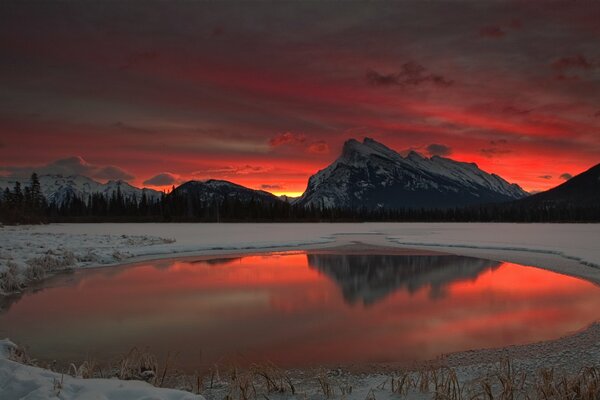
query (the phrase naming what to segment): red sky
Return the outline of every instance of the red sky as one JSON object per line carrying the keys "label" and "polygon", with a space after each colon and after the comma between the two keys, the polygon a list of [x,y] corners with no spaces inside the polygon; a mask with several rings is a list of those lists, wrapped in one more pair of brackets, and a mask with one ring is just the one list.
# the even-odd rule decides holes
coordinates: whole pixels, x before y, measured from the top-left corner
{"label": "red sky", "polygon": [[250,3],[151,3],[139,8],[114,2],[99,4],[24,4],[3,2],[0,7],[0,174],[23,176],[34,170],[42,172],[82,173],[99,180],[125,179],[136,185],[168,186],[190,179],[220,178],[271,192],[298,194],[304,190],[309,176],[337,158],[344,140],[371,136],[398,151],[413,149],[425,154],[438,154],[476,164],[532,191],[544,190],[563,182],[562,174],[578,174],[600,161],[600,3],[547,3],[543,10],[533,5],[510,2],[365,3],[270,2]]}

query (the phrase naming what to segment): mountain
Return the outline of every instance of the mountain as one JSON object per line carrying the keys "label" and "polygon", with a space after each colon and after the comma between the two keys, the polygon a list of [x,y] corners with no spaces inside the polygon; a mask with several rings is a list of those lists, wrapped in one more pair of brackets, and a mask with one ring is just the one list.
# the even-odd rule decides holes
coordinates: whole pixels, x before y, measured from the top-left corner
{"label": "mountain", "polygon": [[431,297],[440,297],[444,295],[445,288],[454,282],[460,281],[473,280],[482,273],[500,267],[500,262],[469,257],[450,255],[371,255],[349,254],[328,254],[308,253],[307,257],[309,266],[319,271],[336,282],[340,288],[346,302],[353,304],[360,302],[366,305],[374,304],[396,291],[405,290],[412,294],[423,288],[429,288]]}
{"label": "mountain", "polygon": [[195,201],[204,204],[209,204],[216,200],[220,202],[227,198],[231,199],[235,199],[245,203],[252,201],[256,201],[262,203],[271,204],[283,202],[278,197],[268,192],[260,190],[254,190],[228,181],[211,179],[206,181],[189,181],[177,187],[171,194],[188,196]]}
{"label": "mountain", "polygon": [[[55,204],[60,205],[64,203],[67,198],[75,196],[86,201],[88,196],[94,193],[100,193],[109,196],[114,192],[120,190],[123,196],[130,198],[134,196],[139,200],[144,192],[149,199],[157,199],[162,193],[155,190],[145,188],[141,189],[133,186],[124,181],[118,180],[117,181],[111,180],[104,184],[84,176],[78,175],[64,177],[60,175],[41,175],[39,178],[42,192],[49,204]],[[20,181],[24,188],[29,185],[29,179],[18,179],[14,178],[0,177],[0,189],[4,190],[6,188],[13,189],[16,181]]]}
{"label": "mountain", "polygon": [[373,139],[365,138],[362,143],[353,139],[346,141],[340,157],[327,167],[310,177],[306,191],[295,203],[300,205],[319,207],[335,207],[355,209],[360,207],[375,208],[443,208],[511,201],[525,197],[527,193],[516,184],[510,184],[499,176],[482,171],[476,164],[460,162],[437,156],[428,158],[412,151],[405,157]]}
{"label": "mountain", "polygon": [[560,207],[583,208],[598,207],[600,204],[600,163],[586,171],[572,178],[560,185],[547,191],[538,193],[524,199],[515,202],[515,204],[531,208],[548,207]]}
{"label": "mountain", "polygon": [[299,197],[290,196],[286,195],[281,195],[280,194],[279,199],[285,202],[290,204],[294,204],[299,198]]}

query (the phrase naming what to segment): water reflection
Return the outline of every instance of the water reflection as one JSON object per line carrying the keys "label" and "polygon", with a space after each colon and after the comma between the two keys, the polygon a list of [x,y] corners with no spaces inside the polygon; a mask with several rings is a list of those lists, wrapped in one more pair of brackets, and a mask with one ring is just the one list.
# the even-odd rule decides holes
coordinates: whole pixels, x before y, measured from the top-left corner
{"label": "water reflection", "polygon": [[295,252],[251,256],[215,261],[166,260],[125,267],[78,272],[53,279],[45,289],[25,294],[0,316],[0,336],[28,345],[38,359],[70,362],[83,359],[88,354],[101,360],[113,360],[134,346],[149,347],[159,355],[179,353],[177,365],[191,371],[234,360],[240,363],[271,361],[283,366],[302,366],[431,359],[443,353],[483,347],[494,347],[552,339],[582,328],[597,320],[600,307],[600,289],[589,282],[531,267],[456,256],[326,254]]}
{"label": "water reflection", "polygon": [[497,268],[501,263],[493,261],[475,258],[450,255],[385,255],[327,254],[312,254],[307,254],[308,264],[334,280],[341,288],[344,299],[351,304],[361,301],[365,306],[381,300],[394,291],[405,288],[409,293],[413,293],[424,287],[431,287],[430,294],[431,298],[440,298],[445,294],[444,289],[453,282],[464,280],[472,280],[485,271]]}

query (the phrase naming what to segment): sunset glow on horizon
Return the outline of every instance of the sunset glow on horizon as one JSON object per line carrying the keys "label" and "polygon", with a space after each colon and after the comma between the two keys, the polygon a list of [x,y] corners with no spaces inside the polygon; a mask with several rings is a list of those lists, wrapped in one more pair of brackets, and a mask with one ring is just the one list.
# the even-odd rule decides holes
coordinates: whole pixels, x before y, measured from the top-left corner
{"label": "sunset glow on horizon", "polygon": [[543,6],[512,1],[478,3],[472,2],[319,3],[285,2],[236,3],[188,2],[170,3],[152,2],[134,9],[125,3],[7,3],[0,5],[0,105],[0,176],[26,177],[33,171],[43,173],[81,174],[100,181],[123,179],[134,185],[165,190],[189,180],[221,179],[280,195],[301,196],[309,177],[338,158],[345,140],[370,137],[401,153],[413,150],[428,156],[438,155],[475,164],[533,193],[554,187],[600,162],[600,3],[548,3]]}

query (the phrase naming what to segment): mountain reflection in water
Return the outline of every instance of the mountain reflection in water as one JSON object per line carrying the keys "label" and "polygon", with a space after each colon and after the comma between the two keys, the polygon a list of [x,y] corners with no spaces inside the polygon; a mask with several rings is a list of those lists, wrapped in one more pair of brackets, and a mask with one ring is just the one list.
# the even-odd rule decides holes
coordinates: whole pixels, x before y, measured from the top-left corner
{"label": "mountain reflection in water", "polygon": [[494,261],[469,257],[449,255],[381,255],[333,254],[314,254],[308,253],[307,258],[309,266],[316,269],[335,281],[341,289],[344,298],[348,303],[353,304],[360,301],[367,306],[383,299],[394,291],[405,288],[409,293],[413,293],[424,287],[431,287],[430,295],[433,299],[443,297],[445,288],[452,282],[475,279],[482,273],[499,267],[502,263]]}
{"label": "mountain reflection in water", "polygon": [[48,279],[39,290],[26,292],[0,313],[0,336],[28,346],[33,356],[42,361],[56,360],[61,365],[82,362],[88,355],[102,363],[114,362],[133,347],[148,348],[159,356],[178,353],[176,366],[191,372],[229,363],[248,365],[270,361],[282,367],[304,367],[381,362],[408,362],[431,359],[455,351],[511,345],[553,339],[583,328],[597,319],[600,306],[600,288],[590,282],[537,268],[459,256],[398,252],[359,254],[360,248],[338,250],[241,255],[230,258],[201,259],[175,259],[143,262],[136,265],[74,272]]}

